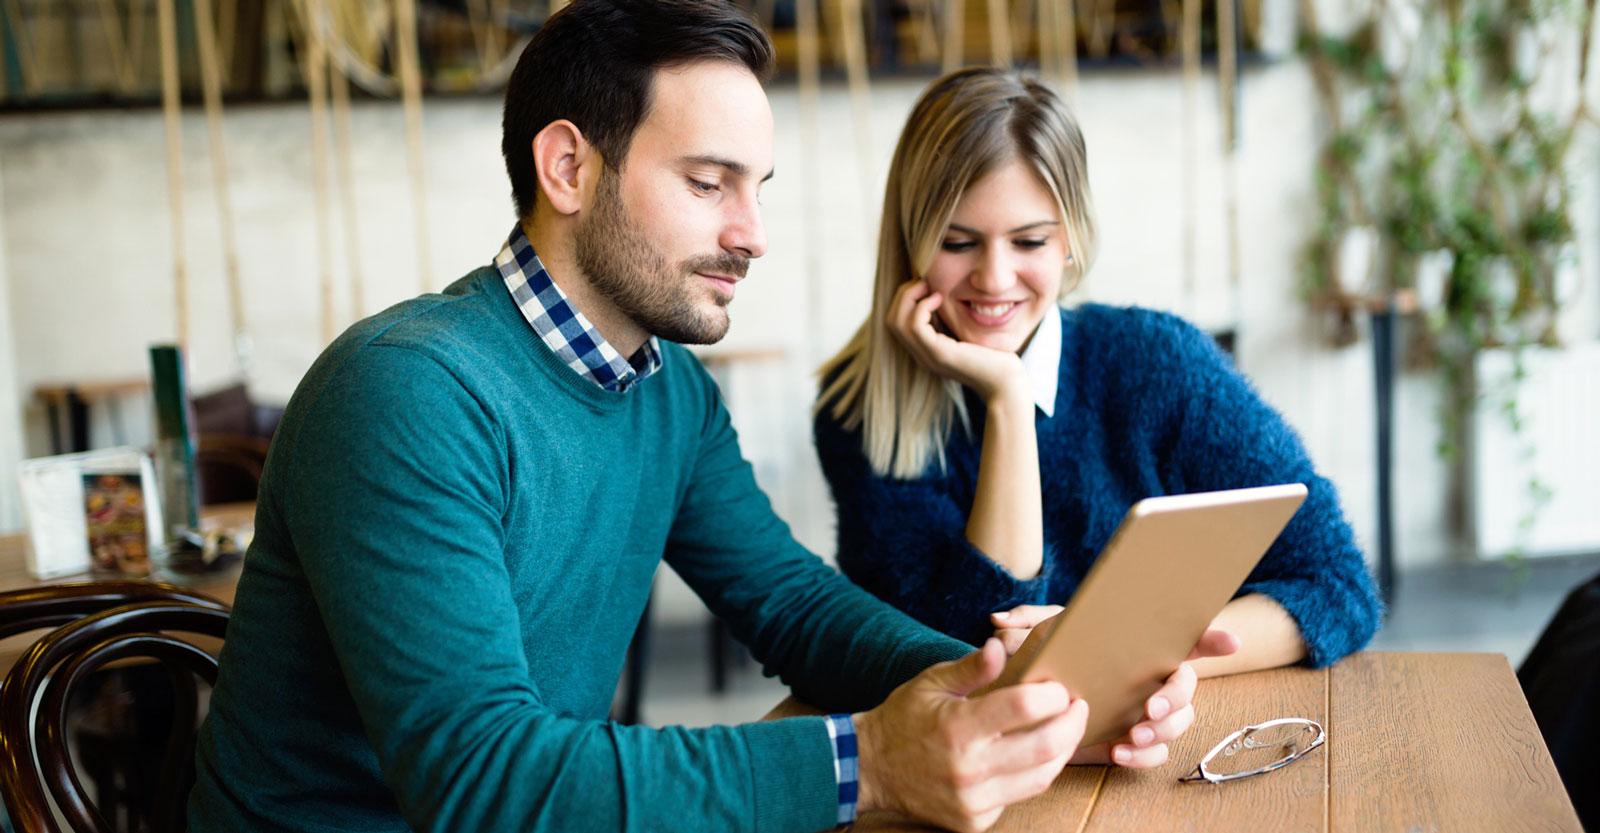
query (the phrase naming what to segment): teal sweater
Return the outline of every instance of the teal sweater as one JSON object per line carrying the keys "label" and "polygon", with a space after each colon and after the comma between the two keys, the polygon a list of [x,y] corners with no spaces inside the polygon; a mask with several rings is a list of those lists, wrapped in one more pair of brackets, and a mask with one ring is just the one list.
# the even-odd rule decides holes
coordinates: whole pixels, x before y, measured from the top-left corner
{"label": "teal sweater", "polygon": [[312,366],[288,407],[263,474],[254,541],[247,556],[209,716],[200,735],[189,825],[195,831],[387,831],[816,830],[834,825],[837,798],[831,748],[822,718],[800,718],[734,727],[655,729],[606,723],[607,708],[656,569],[663,556],[761,662],[805,700],[830,712],[867,709],[921,669],[969,650],[871,598],[795,543],[754,482],[713,382],[691,353],[667,343],[660,373],[625,393],[608,393],[568,368],[532,333],[494,269],[485,267],[436,294],[405,302],[351,327]]}

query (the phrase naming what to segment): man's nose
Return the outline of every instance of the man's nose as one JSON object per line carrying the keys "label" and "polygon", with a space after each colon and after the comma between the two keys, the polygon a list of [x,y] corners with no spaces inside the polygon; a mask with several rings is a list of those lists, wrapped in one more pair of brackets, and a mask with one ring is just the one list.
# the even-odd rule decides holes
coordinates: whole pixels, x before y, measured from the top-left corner
{"label": "man's nose", "polygon": [[738,205],[733,209],[723,232],[721,243],[724,250],[737,253],[752,259],[760,257],[767,251],[768,241],[761,209],[754,196],[740,200]]}

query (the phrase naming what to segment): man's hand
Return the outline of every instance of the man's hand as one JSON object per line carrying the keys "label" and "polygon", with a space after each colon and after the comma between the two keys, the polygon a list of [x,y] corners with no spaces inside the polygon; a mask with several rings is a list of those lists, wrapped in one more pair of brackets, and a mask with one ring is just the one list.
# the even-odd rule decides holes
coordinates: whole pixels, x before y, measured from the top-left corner
{"label": "man's hand", "polygon": [[1088,706],[1081,698],[1072,698],[1059,683],[1034,683],[1005,687],[981,696],[967,696],[996,679],[1007,657],[998,641],[991,639],[979,650],[959,660],[931,667],[895,690],[880,707],[854,716],[860,763],[858,811],[889,810],[962,833],[975,833],[989,828],[1007,805],[1045,792],[1075,752],[1085,730]]}

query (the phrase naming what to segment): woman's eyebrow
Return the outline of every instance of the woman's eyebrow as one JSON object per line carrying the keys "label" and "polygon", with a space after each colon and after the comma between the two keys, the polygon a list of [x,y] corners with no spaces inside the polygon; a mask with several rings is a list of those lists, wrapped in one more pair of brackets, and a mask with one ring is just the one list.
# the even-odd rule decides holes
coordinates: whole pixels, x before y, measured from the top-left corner
{"label": "woman's eyebrow", "polygon": [[[1059,221],[1049,220],[1041,220],[1008,230],[1005,234],[1016,234],[1042,227],[1059,225]],[[974,236],[982,236],[979,231],[962,225],[951,223],[948,229]]]}

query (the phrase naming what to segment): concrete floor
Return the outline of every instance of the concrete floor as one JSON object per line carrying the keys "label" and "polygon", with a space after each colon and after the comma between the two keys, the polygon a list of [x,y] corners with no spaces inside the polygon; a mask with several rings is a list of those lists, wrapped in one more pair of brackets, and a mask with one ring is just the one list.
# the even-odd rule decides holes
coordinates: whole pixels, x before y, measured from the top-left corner
{"label": "concrete floor", "polygon": [[[1513,668],[1519,665],[1569,590],[1600,572],[1600,554],[1586,556],[1541,559],[1530,562],[1521,577],[1501,563],[1460,564],[1413,569],[1400,573],[1390,615],[1368,649],[1389,651],[1487,652],[1505,654]],[[763,677],[757,664],[749,660],[732,668],[724,694],[711,694],[708,625],[675,624],[658,627],[647,672],[642,711],[643,722],[654,726],[731,724],[756,720],[787,695],[787,689],[776,680]]]}

